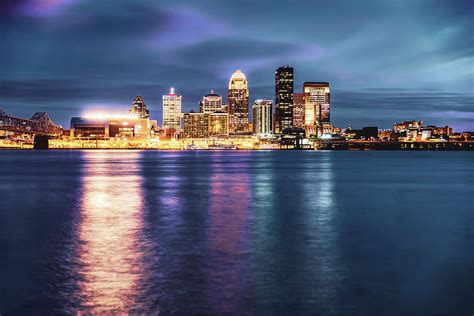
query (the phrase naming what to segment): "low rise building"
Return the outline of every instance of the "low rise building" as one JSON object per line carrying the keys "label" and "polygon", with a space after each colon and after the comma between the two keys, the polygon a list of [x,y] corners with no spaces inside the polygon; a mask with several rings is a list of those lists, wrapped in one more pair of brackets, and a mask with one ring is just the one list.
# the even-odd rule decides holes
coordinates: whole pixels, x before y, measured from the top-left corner
{"label": "low rise building", "polygon": [[208,125],[209,137],[228,137],[229,135],[229,114],[225,112],[215,112],[210,114],[209,115],[209,123]]}
{"label": "low rise building", "polygon": [[184,125],[183,131],[184,137],[189,138],[207,138],[209,135],[209,114],[205,113],[199,113],[192,112],[188,113],[185,113],[183,117]]}
{"label": "low rise building", "polygon": [[70,136],[78,138],[93,138],[98,139],[121,138],[127,138],[146,139],[151,137],[151,136],[157,128],[156,121],[150,120],[147,118],[142,118],[137,115],[130,114],[128,115],[103,115],[99,114],[80,117],[72,117],[70,125]]}

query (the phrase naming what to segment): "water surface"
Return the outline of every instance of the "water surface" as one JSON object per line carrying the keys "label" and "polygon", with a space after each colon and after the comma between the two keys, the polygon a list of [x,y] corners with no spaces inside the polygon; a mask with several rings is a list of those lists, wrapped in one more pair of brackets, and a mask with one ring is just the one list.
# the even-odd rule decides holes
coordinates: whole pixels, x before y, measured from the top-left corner
{"label": "water surface", "polygon": [[471,315],[474,311],[474,155],[469,152],[330,152],[272,151],[264,152],[230,151],[213,152],[101,151],[3,151],[0,157],[0,314],[144,313],[149,314],[276,314],[371,315],[430,314]]}

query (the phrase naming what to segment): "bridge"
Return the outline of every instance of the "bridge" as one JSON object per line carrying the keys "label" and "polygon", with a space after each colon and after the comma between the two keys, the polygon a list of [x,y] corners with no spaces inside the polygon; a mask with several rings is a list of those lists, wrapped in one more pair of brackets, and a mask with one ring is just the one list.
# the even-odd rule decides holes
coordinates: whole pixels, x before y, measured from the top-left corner
{"label": "bridge", "polygon": [[61,136],[63,131],[62,127],[54,124],[47,114],[46,112],[37,112],[29,119],[20,118],[8,115],[2,110],[0,110],[0,130],[1,130],[24,134],[30,134],[34,135],[35,143],[35,148],[48,149],[48,138],[57,137]]}
{"label": "bridge", "polygon": [[37,112],[29,119],[20,118],[8,115],[2,110],[0,110],[0,130],[4,130],[18,133],[31,134],[43,136],[54,137],[60,136],[62,133],[62,127],[55,125],[49,117],[46,112]]}

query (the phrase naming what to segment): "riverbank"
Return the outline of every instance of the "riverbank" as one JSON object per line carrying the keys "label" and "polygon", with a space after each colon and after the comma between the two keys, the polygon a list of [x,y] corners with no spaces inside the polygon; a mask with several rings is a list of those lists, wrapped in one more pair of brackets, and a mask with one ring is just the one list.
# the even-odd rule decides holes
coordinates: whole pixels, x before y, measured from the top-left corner
{"label": "riverbank", "polygon": [[[474,151],[474,141],[425,142],[376,141],[351,141],[347,140],[343,141],[317,141],[311,144],[305,144],[305,146],[295,146],[292,148],[280,148],[279,143],[260,143],[254,140],[238,141],[229,139],[210,144],[204,140],[172,140],[150,141],[121,141],[99,140],[53,140],[49,140],[48,149],[53,150],[75,150],[79,149],[90,150],[153,150],[162,151],[191,150],[205,151],[218,150],[254,150],[258,151],[279,150],[329,150],[368,151],[372,150],[385,151]],[[0,141],[0,150],[31,150],[35,147],[32,142],[24,142]]]}

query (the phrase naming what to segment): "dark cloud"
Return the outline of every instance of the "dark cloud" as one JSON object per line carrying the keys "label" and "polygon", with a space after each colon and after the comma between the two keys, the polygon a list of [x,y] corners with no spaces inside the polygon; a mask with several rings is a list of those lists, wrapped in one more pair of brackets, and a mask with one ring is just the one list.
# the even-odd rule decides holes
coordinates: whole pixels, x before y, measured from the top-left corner
{"label": "dark cloud", "polygon": [[303,81],[330,81],[333,92],[332,118],[337,125],[377,125],[389,127],[397,119],[423,118],[465,127],[472,124],[472,104],[474,49],[472,30],[472,1],[427,0],[405,1],[374,0],[354,1],[336,0],[266,1],[192,1],[178,0],[171,2],[118,0],[112,1],[64,0],[47,1],[33,0],[11,1],[0,1],[0,107],[28,116],[36,110],[47,110],[64,124],[70,116],[95,106],[127,108],[133,96],[140,93],[152,107],[152,114],[160,116],[161,95],[174,85],[183,96],[185,109],[196,108],[199,99],[212,88],[224,95],[228,78],[234,69],[242,69],[248,77],[252,100],[258,98],[273,99],[274,69],[283,64],[293,64],[298,90]]}

